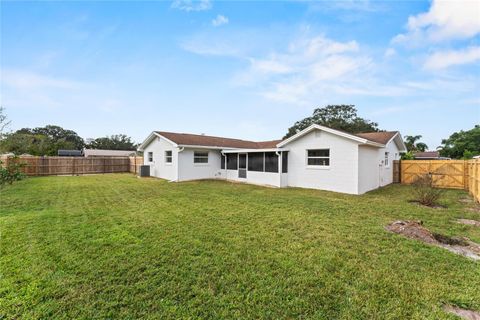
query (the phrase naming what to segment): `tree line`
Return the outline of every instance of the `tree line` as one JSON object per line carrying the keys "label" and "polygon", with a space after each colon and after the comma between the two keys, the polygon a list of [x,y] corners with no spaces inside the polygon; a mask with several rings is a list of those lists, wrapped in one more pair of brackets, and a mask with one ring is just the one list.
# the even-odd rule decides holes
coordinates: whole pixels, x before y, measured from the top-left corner
{"label": "tree line", "polygon": [[[118,150],[136,150],[138,145],[128,136],[124,134],[119,134],[93,139],[84,140],[75,131],[66,129],[55,125],[48,125],[44,127],[30,128],[25,128],[9,133],[3,133],[9,123],[3,108],[0,106],[0,153],[12,152],[16,154],[47,155],[56,155],[59,149],[71,149],[80,150],[84,148]],[[382,131],[377,123],[358,116],[357,111],[354,105],[328,105],[324,107],[314,109],[312,115],[296,122],[287,130],[284,139],[294,135],[313,124],[317,124],[354,134],[358,133]],[[442,156],[457,159],[463,158],[468,159],[480,154],[480,124],[470,130],[455,132],[449,137],[442,140],[442,145],[437,148]],[[412,157],[415,152],[428,150],[428,146],[421,141],[422,135],[405,135],[404,141],[408,151],[406,157]]]}
{"label": "tree line", "polygon": [[59,149],[76,150],[82,150],[83,148],[92,149],[125,150],[136,150],[138,145],[128,136],[124,134],[117,134],[109,136],[85,140],[72,130],[66,129],[56,125],[48,125],[44,127],[28,128],[24,128],[11,132],[6,133],[4,132],[9,123],[5,114],[4,109],[0,107],[0,153],[13,153],[17,155],[27,154],[37,156],[56,156]]}

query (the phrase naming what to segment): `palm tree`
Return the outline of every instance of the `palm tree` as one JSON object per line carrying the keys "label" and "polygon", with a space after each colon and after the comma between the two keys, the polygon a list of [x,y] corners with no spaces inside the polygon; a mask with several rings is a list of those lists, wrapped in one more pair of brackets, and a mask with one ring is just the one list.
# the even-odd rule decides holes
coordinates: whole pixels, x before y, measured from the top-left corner
{"label": "palm tree", "polygon": [[405,141],[404,142],[406,146],[408,151],[417,152],[423,152],[428,149],[428,147],[425,143],[421,142],[417,142],[423,137],[420,135],[410,136],[406,135],[405,137]]}

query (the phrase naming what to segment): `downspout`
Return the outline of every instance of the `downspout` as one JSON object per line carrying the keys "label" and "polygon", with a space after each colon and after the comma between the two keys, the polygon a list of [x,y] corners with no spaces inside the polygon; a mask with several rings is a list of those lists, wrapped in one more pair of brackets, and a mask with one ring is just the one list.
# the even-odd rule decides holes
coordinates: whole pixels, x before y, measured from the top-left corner
{"label": "downspout", "polygon": [[282,165],[283,167],[282,159],[283,161],[280,151],[275,151],[275,153],[278,157],[279,177],[279,188],[283,187],[282,186]]}
{"label": "downspout", "polygon": [[224,152],[222,149],[221,153],[222,157],[226,158],[224,160],[224,166],[225,176],[225,180],[227,180],[227,157]]}
{"label": "downspout", "polygon": [[176,164],[175,164],[177,168],[176,169],[176,178],[172,180],[168,181],[171,182],[178,182],[179,170],[179,158],[178,154],[184,151],[185,147],[179,147],[177,154],[177,159]]}

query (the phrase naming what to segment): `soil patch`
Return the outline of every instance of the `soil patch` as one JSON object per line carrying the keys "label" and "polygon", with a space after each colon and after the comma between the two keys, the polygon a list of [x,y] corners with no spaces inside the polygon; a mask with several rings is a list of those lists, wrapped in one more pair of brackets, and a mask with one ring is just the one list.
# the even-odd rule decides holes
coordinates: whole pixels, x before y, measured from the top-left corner
{"label": "soil patch", "polygon": [[463,309],[455,306],[447,305],[445,307],[444,305],[444,310],[449,313],[453,314],[463,319],[470,320],[480,320],[480,313],[472,310]]}
{"label": "soil patch", "polygon": [[470,225],[480,227],[480,221],[468,219],[457,219],[457,223],[468,225]]}
{"label": "soil patch", "polygon": [[386,226],[387,230],[404,236],[408,238],[417,240],[440,247],[452,252],[469,258],[475,260],[480,260],[480,245],[471,241],[467,238],[449,237],[444,235],[431,233],[428,229],[424,227],[422,221],[396,221]]}
{"label": "soil patch", "polygon": [[438,204],[430,205],[425,205],[421,203],[417,200],[410,200],[407,202],[412,203],[417,204],[417,205],[429,208],[438,209],[443,209],[447,208],[446,206]]}
{"label": "soil patch", "polygon": [[475,201],[471,198],[461,198],[458,200],[462,203],[472,203]]}

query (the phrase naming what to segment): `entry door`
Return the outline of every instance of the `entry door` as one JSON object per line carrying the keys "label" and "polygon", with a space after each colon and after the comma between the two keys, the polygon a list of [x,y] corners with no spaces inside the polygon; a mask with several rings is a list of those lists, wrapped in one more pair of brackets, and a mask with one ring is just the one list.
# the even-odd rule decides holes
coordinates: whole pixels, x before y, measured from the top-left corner
{"label": "entry door", "polygon": [[245,154],[239,154],[238,169],[238,177],[241,178],[247,178],[247,155]]}

